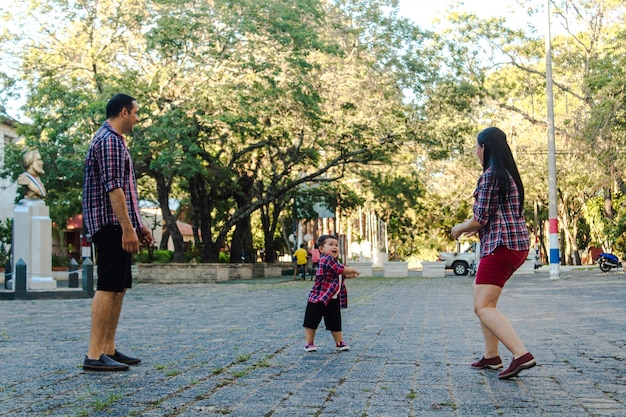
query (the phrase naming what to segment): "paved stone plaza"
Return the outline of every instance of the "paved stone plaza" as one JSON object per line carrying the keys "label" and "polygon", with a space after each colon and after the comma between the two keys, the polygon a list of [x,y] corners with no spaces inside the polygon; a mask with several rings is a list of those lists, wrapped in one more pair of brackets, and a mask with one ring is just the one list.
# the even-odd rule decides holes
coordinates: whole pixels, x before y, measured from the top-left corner
{"label": "paved stone plaza", "polygon": [[[316,339],[317,353],[304,353],[302,322],[310,281],[191,285],[137,285],[127,294],[118,333],[118,348],[125,353],[141,357],[145,362],[122,373],[84,373],[81,366],[88,344],[91,299],[14,301],[0,301],[0,415],[21,416],[259,416],[286,417],[311,416],[506,416],[626,416],[626,276],[621,272],[601,273],[598,269],[563,271],[560,280],[549,280],[547,267],[535,275],[515,277],[505,289],[500,305],[538,361],[538,366],[509,381],[498,380],[496,371],[476,371],[468,365],[482,355],[482,335],[472,309],[472,278],[448,275],[444,278],[364,278],[348,281],[349,308],[343,312],[345,338],[352,348],[349,352],[335,352],[330,334],[321,328]],[[502,347],[502,359],[507,367],[512,356]]]}

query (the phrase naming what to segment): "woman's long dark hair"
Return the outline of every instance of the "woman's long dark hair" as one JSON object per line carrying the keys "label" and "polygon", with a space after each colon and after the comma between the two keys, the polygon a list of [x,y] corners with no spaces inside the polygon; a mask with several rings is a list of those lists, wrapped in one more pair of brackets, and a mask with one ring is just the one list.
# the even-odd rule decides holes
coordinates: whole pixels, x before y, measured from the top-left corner
{"label": "woman's long dark hair", "polygon": [[519,192],[520,198],[520,205],[519,209],[520,215],[523,214],[524,196],[524,189],[518,169],[509,146],[506,139],[506,134],[500,129],[496,127],[489,127],[480,132],[477,137],[478,144],[484,146],[483,172],[491,167],[499,187],[499,199],[502,203],[507,197],[509,192],[509,184],[508,173],[512,176]]}

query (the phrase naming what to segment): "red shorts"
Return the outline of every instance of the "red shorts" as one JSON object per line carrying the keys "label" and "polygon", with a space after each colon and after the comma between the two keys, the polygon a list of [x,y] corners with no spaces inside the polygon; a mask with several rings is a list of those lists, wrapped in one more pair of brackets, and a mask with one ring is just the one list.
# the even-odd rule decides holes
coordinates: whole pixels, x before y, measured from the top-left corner
{"label": "red shorts", "polygon": [[504,246],[498,246],[493,253],[481,258],[476,275],[475,284],[479,285],[487,284],[499,286],[501,289],[515,271],[523,264],[526,259],[528,254],[528,250],[520,251],[513,251]]}

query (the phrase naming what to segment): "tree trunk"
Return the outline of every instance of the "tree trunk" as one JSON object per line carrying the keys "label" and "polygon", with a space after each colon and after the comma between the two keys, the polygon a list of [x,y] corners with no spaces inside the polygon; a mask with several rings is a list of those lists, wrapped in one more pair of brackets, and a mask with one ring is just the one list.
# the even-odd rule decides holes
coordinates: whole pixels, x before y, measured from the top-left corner
{"label": "tree trunk", "polygon": [[[167,241],[171,236],[174,248],[173,262],[184,262],[184,246],[183,237],[178,228],[176,223],[176,219],[169,206],[169,187],[165,178],[160,175],[154,175],[155,180],[156,180],[158,199],[166,229],[166,233],[162,236],[165,240],[165,246],[167,249]],[[161,244],[163,246],[163,238]]]}
{"label": "tree trunk", "polygon": [[[255,261],[254,248],[252,238],[250,215],[246,214],[244,217],[235,223],[235,229],[231,240],[230,253],[230,263],[251,263]],[[254,184],[254,178],[247,174],[240,174],[238,181],[239,190],[233,196],[239,208],[245,207],[251,200],[252,188]]]}
{"label": "tree trunk", "polygon": [[167,228],[166,228],[163,230],[162,237],[159,247],[160,250],[167,250],[168,246],[168,243],[170,236],[169,232]]}
{"label": "tree trunk", "polygon": [[260,208],[262,226],[264,237],[264,248],[265,254],[264,261],[268,263],[273,263],[277,261],[277,253],[274,240],[283,205],[278,202],[273,202]]}
{"label": "tree trunk", "polygon": [[252,237],[250,221],[250,217],[248,215],[245,219],[237,223],[232,237],[230,249],[230,263],[238,263],[242,262],[247,263],[253,263],[255,259],[254,248],[252,244]]}

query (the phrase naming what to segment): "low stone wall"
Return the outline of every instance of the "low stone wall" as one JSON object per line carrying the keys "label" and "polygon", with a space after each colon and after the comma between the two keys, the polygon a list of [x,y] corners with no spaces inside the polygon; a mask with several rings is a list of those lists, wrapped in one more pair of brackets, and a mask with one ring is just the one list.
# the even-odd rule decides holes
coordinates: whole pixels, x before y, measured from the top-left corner
{"label": "low stone wall", "polygon": [[252,266],[252,278],[268,278],[281,277],[283,268],[283,265],[279,263],[274,264],[258,263],[253,263]]}
{"label": "low stone wall", "polygon": [[212,283],[220,281],[227,281],[229,278],[228,264],[197,264],[179,263],[155,264],[137,264],[137,277],[136,279],[138,283],[168,284],[185,284]]}
{"label": "low stone wall", "polygon": [[247,264],[205,263],[168,263],[166,264],[156,263],[137,264],[137,273],[133,274],[136,278],[137,283],[172,284],[187,284],[210,283],[238,280],[245,280],[257,278],[267,278],[280,277],[282,272],[282,265],[261,263]]}

